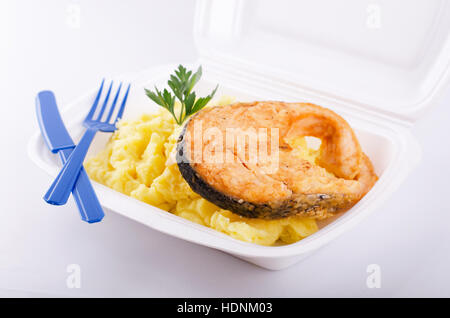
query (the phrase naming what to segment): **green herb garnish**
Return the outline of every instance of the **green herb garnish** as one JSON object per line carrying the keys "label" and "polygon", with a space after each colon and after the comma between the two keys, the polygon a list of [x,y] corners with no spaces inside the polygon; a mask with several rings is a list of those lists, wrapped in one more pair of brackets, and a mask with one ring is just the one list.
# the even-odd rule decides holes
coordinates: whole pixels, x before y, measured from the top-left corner
{"label": "green herb garnish", "polygon": [[[170,79],[168,80],[168,84],[173,93],[173,96],[166,88],[161,92],[155,85],[155,92],[145,89],[146,95],[156,103],[170,112],[173,116],[177,124],[180,125],[191,115],[204,108],[213,97],[217,90],[218,86],[206,97],[196,98],[196,94],[192,90],[195,85],[200,79],[202,74],[202,70],[201,65],[194,74],[181,65],[179,65],[177,70],[175,70],[175,75],[170,75]],[[178,99],[181,105],[179,113],[177,116],[174,108],[176,99]]]}

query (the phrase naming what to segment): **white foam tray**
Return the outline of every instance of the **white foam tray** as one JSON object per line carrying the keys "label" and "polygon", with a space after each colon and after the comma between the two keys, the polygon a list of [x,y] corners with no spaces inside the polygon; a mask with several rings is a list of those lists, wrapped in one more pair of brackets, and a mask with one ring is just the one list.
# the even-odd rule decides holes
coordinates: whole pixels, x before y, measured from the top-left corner
{"label": "white foam tray", "polygon": [[[205,73],[197,88],[201,93],[208,93],[217,82],[220,86],[217,96],[225,94],[235,96],[238,101],[261,100],[306,101],[331,108],[344,117],[355,130],[364,150],[373,161],[379,180],[370,192],[350,210],[306,239],[291,245],[268,247],[242,242],[211,229],[196,224],[128,197],[96,183],[94,187],[103,206],[157,230],[195,243],[218,249],[268,269],[281,269],[297,262],[350,229],[379,207],[386,198],[391,195],[420,160],[420,149],[410,131],[410,126],[433,106],[448,86],[450,78],[450,3],[446,0],[401,0],[367,4],[359,0],[349,0],[343,5],[333,0],[307,1],[285,0],[197,0],[194,30],[194,36],[199,55],[198,65],[202,63]],[[126,76],[120,76],[122,80],[132,81],[133,85],[125,117],[133,117],[156,108],[143,93],[143,87],[163,86],[176,65],[159,67]],[[63,116],[73,138],[78,139],[82,131],[81,122],[91,104],[96,88],[67,107]],[[35,163],[54,177],[59,167],[55,157],[48,152],[38,131],[29,142],[29,154]],[[108,136],[98,136],[90,151],[96,152],[106,143]]]}
{"label": "white foam tray", "polygon": [[[151,228],[182,239],[226,252],[267,269],[278,270],[291,265],[306,257],[319,248],[349,230],[377,208],[388,196],[392,194],[420,158],[420,150],[409,130],[402,125],[365,114],[345,112],[345,106],[334,101],[303,96],[296,92],[294,98],[288,88],[284,93],[279,90],[273,90],[254,79],[250,84],[219,72],[210,71],[206,68],[203,78],[198,85],[198,92],[205,93],[217,83],[221,84],[216,96],[231,95],[240,101],[261,100],[310,101],[333,109],[345,117],[355,130],[364,150],[371,159],[380,178],[372,190],[350,210],[306,239],[290,245],[269,247],[242,242],[212,229],[194,223],[122,194],[95,182],[93,184],[103,207],[146,225]],[[145,96],[143,87],[164,86],[168,74],[174,70],[175,64],[155,68],[138,73],[119,77],[115,79],[133,82],[124,118],[133,118],[144,112],[152,112],[158,107]],[[68,129],[75,140],[79,140],[83,130],[81,123],[92,103],[97,88],[93,88],[91,92],[68,105],[59,105],[64,109],[62,115]],[[60,166],[57,156],[48,151],[38,130],[31,138],[28,151],[31,158],[37,165],[52,176],[56,176]],[[100,133],[91,148],[89,156],[95,153],[105,146],[109,135]]]}

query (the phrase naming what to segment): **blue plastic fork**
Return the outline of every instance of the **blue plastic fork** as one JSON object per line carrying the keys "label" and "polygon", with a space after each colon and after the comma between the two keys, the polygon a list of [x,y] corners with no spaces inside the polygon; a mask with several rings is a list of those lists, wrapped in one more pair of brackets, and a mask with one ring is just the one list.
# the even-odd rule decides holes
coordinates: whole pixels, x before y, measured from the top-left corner
{"label": "blue plastic fork", "polygon": [[44,200],[48,203],[55,205],[62,205],[66,203],[75,184],[90,145],[97,131],[108,132],[113,133],[116,129],[116,122],[122,117],[130,88],[130,84],[128,87],[114,121],[110,123],[122,86],[121,82],[105,120],[101,120],[106,110],[113,84],[112,81],[110,85],[106,96],[102,106],[95,119],[94,118],[101,95],[105,81],[103,80],[94,102],[87,116],[83,122],[83,124],[87,129],[77,146],[73,150],[60,172],[45,195]]}

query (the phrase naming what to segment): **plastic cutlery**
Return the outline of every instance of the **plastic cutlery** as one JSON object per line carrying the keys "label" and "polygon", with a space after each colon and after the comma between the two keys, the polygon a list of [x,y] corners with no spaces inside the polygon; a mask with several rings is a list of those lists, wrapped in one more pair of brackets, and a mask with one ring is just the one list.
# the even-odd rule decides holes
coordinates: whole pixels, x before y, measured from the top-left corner
{"label": "plastic cutlery", "polygon": [[[59,113],[55,97],[52,91],[40,91],[36,97],[36,112],[40,129],[46,144],[50,151],[54,153],[58,153],[63,164],[67,161],[75,145],[67,131]],[[78,208],[81,218],[88,223],[93,223],[101,221],[104,217],[104,213],[84,168],[82,168],[74,187],[72,193]]]}
{"label": "plastic cutlery", "polygon": [[113,133],[116,129],[116,123],[123,115],[130,88],[129,84],[121,104],[113,121],[111,120],[114,113],[122,85],[122,82],[118,88],[113,101],[105,118],[104,117],[113,85],[111,81],[108,91],[100,109],[97,109],[104,85],[105,80],[103,80],[94,102],[87,116],[83,122],[83,124],[87,129],[77,146],[74,149],[58,175],[48,190],[44,197],[45,201],[51,204],[58,205],[62,205],[66,203],[74,186],[86,155],[90,145],[96,133],[99,131]]}

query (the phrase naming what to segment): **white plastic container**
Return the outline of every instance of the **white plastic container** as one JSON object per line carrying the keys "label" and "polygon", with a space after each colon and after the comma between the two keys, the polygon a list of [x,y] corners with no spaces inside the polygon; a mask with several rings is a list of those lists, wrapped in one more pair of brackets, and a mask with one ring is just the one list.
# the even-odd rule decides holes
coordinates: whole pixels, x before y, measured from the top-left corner
{"label": "white plastic container", "polygon": [[[196,224],[124,195],[94,182],[94,187],[103,206],[164,233],[196,243],[218,249],[265,268],[276,270],[292,265],[354,226],[370,213],[392,194],[419,161],[420,150],[409,129],[422,112],[433,104],[449,82],[450,42],[450,3],[444,0],[412,1],[379,1],[379,6],[360,0],[347,0],[345,4],[334,1],[280,1],[202,0],[197,3],[194,34],[200,54],[198,63],[203,65],[204,75],[198,86],[199,93],[206,93],[218,82],[220,87],[217,95],[232,95],[239,101],[258,100],[308,101],[333,109],[344,117],[355,130],[364,150],[372,160],[380,179],[371,191],[354,207],[309,237],[294,244],[283,246],[267,247],[243,242],[211,229]],[[117,78],[134,83],[124,117],[131,118],[157,107],[144,95],[143,87],[163,86],[176,65],[168,65]],[[97,88],[93,89],[90,93],[66,106],[62,116],[74,139],[78,140],[83,130],[81,123],[91,104]],[[29,153],[34,163],[55,177],[60,166],[55,155],[48,151],[40,135],[37,131],[29,142]],[[109,135],[99,134],[91,148],[91,154],[104,147]]]}

